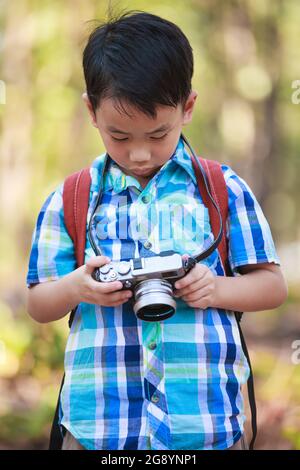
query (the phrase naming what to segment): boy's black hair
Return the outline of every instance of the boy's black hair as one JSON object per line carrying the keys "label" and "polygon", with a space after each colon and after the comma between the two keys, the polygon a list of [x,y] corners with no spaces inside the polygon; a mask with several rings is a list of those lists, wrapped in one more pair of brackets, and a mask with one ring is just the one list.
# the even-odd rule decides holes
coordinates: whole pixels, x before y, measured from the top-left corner
{"label": "boy's black hair", "polygon": [[113,98],[116,102],[116,108],[120,107],[124,113],[129,114],[121,104],[125,102],[139,110],[155,119],[157,105],[166,105],[175,107],[179,104],[184,105],[191,91],[191,81],[193,73],[193,53],[190,43],[179,27],[173,23],[156,15],[137,10],[131,10],[100,25],[91,33],[83,53],[83,66],[87,92],[90,101],[95,112],[103,98]]}

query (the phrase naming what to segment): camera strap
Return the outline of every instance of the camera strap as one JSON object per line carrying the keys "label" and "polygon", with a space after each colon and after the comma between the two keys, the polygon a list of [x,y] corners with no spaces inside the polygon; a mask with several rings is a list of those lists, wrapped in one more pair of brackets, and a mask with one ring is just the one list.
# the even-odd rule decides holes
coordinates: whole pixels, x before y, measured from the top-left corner
{"label": "camera strap", "polygon": [[[194,257],[196,261],[200,261],[208,256],[218,247],[225,274],[229,273],[228,257],[227,255],[228,251],[226,233],[226,224],[228,209],[228,197],[227,188],[219,162],[202,158],[196,156],[192,148],[182,133],[181,135],[182,139],[188,146],[191,152],[191,158],[196,177],[199,192],[204,204],[209,212],[211,228],[214,236],[214,242],[200,254]],[[84,255],[86,236],[86,226],[91,180],[89,166],[67,177],[64,183],[63,194],[64,219],[67,230],[74,244],[77,266],[81,266],[84,262]]]}

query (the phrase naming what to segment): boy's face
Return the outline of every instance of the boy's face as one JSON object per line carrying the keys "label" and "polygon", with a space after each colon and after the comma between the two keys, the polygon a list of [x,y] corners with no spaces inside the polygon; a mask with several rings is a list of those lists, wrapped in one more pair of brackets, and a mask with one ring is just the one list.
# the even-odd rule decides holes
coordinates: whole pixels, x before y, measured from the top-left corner
{"label": "boy's face", "polygon": [[122,104],[130,116],[115,108],[116,104],[112,98],[102,100],[95,113],[89,101],[86,92],[83,97],[92,119],[92,123],[99,131],[108,154],[119,166],[124,173],[135,177],[144,187],[157,171],[170,159],[176,148],[183,126],[191,121],[194,106],[197,96],[196,92],[192,91],[183,110],[181,104],[175,108],[168,106],[156,106],[157,115],[154,120],[128,104]]}

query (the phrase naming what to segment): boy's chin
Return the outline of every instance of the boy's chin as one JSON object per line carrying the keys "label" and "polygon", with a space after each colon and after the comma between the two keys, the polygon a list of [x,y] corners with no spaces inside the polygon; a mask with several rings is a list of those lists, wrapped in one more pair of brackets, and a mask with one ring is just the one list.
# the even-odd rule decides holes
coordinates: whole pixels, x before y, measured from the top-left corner
{"label": "boy's chin", "polygon": [[155,170],[155,171],[148,175],[139,175],[132,173],[130,173],[141,185],[144,188],[152,178],[157,172],[159,170]]}
{"label": "boy's chin", "polygon": [[131,174],[135,176],[143,177],[148,178],[146,177],[151,177],[160,169],[136,169],[131,171]]}
{"label": "boy's chin", "polygon": [[162,167],[152,168],[139,168],[129,169],[131,170],[121,167],[120,167],[123,172],[127,175],[130,175],[135,177],[136,178],[149,179],[153,177],[160,169]]}

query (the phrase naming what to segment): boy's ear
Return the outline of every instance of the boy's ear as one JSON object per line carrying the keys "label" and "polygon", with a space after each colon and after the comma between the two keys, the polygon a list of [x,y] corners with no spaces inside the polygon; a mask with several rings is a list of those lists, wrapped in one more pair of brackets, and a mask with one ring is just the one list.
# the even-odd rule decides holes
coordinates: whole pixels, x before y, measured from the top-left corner
{"label": "boy's ear", "polygon": [[183,125],[188,124],[192,119],[192,118],[194,107],[198,94],[196,91],[192,90],[186,102],[183,112]]}
{"label": "boy's ear", "polygon": [[98,128],[96,120],[96,116],[91,103],[86,92],[85,91],[82,95],[82,98],[87,108],[91,118],[92,124],[94,127]]}

